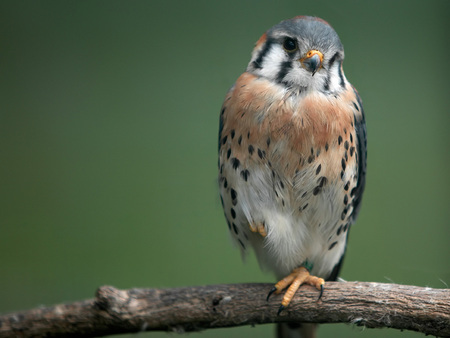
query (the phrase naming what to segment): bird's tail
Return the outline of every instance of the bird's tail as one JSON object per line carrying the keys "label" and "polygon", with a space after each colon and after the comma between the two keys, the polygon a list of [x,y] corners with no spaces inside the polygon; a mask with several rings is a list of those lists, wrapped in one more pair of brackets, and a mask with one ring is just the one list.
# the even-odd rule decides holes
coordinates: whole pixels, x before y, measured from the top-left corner
{"label": "bird's tail", "polygon": [[276,327],[276,337],[279,338],[316,338],[317,324],[301,323],[297,324],[287,323],[279,323]]}

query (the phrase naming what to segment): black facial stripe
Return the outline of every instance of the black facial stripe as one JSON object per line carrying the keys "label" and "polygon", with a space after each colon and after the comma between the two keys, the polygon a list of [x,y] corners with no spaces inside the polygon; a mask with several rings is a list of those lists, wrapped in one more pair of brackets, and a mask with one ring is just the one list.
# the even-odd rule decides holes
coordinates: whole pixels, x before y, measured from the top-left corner
{"label": "black facial stripe", "polygon": [[278,74],[277,73],[277,77],[276,81],[280,83],[283,82],[284,77],[286,76],[288,72],[292,69],[292,62],[290,61],[286,61],[281,63],[280,68],[281,68]]}
{"label": "black facial stripe", "polygon": [[[331,70],[335,63],[338,58],[339,54],[337,51],[331,58],[328,64],[328,68],[327,77],[325,80],[324,89],[325,92],[329,91],[330,87]],[[340,86],[344,88],[345,87],[345,83],[342,71],[342,60],[339,60],[337,65],[338,69],[338,74],[340,78]]]}
{"label": "black facial stripe", "polygon": [[265,44],[265,45],[259,53],[258,57],[252,62],[253,65],[255,69],[261,69],[262,67],[262,63],[264,58],[272,46],[274,40],[268,39]]}
{"label": "black facial stripe", "polygon": [[341,87],[345,88],[345,84],[344,77],[342,71],[342,61],[339,62],[338,72],[340,79],[340,83]]}
{"label": "black facial stripe", "polygon": [[330,81],[330,72],[328,72],[327,75],[327,77],[326,77],[324,86],[323,91],[327,92],[329,91]]}
{"label": "black facial stripe", "polygon": [[330,59],[328,68],[331,69],[333,64],[336,60],[337,57],[339,53],[335,53],[331,59]]}

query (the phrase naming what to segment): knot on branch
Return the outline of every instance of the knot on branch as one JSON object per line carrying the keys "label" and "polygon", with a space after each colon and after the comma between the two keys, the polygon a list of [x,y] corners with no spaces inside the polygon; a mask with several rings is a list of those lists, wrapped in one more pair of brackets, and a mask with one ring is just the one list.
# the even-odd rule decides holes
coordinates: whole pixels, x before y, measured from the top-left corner
{"label": "knot on branch", "polygon": [[95,305],[101,310],[103,310],[109,313],[123,313],[124,309],[127,309],[130,305],[131,298],[128,291],[118,289],[112,286],[102,286],[97,289],[95,296]]}

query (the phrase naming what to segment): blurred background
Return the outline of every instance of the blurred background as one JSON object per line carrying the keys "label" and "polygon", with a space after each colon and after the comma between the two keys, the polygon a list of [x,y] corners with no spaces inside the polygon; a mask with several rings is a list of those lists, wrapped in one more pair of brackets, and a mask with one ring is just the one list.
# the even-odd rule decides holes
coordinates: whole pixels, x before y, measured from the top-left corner
{"label": "blurred background", "polygon": [[[106,284],[121,288],[142,287],[173,287],[242,282],[275,282],[274,276],[260,271],[253,254],[244,264],[237,249],[231,245],[216,188],[217,164],[217,138],[219,111],[226,92],[247,65],[254,44],[263,32],[281,20],[302,14],[320,16],[332,24],[346,48],[345,74],[362,95],[368,126],[368,168],[367,185],[360,216],[352,231],[341,277],[347,280],[403,283],[444,289],[450,283],[449,130],[449,1],[250,1],[178,1],[1,1],[0,6],[0,312],[4,313],[41,306],[92,298],[97,287]],[[320,326],[320,337],[417,337],[423,335],[393,330],[370,330],[342,324]],[[195,337],[273,337],[273,325],[203,331],[189,335]],[[139,336],[166,337],[166,333],[144,333]]]}

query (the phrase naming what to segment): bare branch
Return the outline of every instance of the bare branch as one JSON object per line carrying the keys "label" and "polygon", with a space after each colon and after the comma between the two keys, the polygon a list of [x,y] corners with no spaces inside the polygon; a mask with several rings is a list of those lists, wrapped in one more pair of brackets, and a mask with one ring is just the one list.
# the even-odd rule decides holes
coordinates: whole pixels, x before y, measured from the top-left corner
{"label": "bare branch", "polygon": [[73,337],[88,337],[144,331],[171,331],[184,332],[215,328],[281,322],[349,323],[370,328],[385,327],[406,330],[411,330],[437,336],[450,336],[450,289],[438,289],[392,284],[357,282],[327,282],[324,294],[321,300],[317,301],[318,291],[308,286],[302,286],[287,309],[278,317],[277,312],[281,298],[275,295],[267,303],[265,298],[272,285],[266,284],[248,284],[220,285],[167,289],[140,289],[120,290],[110,286],[104,286],[98,289],[95,299],[20,312],[0,316],[0,337],[54,337],[58,336]]}

